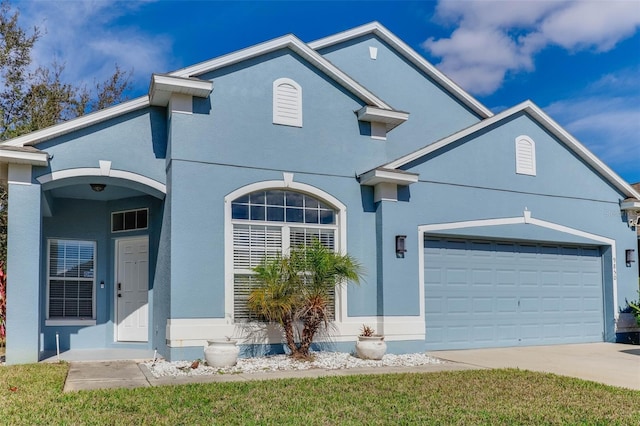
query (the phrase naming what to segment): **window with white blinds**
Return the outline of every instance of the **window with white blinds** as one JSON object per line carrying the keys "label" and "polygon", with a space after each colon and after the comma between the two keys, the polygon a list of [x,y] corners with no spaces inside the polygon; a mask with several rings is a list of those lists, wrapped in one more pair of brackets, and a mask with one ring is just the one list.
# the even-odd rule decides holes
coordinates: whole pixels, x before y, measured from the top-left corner
{"label": "window with white blinds", "polygon": [[94,311],[95,285],[95,243],[90,241],[84,241],[52,239],[48,241],[49,253],[48,280],[48,319],[95,319]]}
{"label": "window with white blinds", "polygon": [[529,138],[525,136],[520,136],[515,140],[516,164],[516,173],[534,176],[536,175],[536,162],[535,143]]}
{"label": "window with white blinds", "polygon": [[302,127],[302,90],[301,86],[291,79],[285,78],[281,78],[274,81],[273,86],[273,123],[291,126]]}
{"label": "window with white blinds", "polygon": [[311,196],[293,191],[273,190],[261,190],[238,198],[232,202],[233,241],[234,297],[234,320],[241,321],[254,319],[247,308],[247,300],[253,284],[253,268],[266,258],[271,259],[282,253],[286,253],[292,248],[301,248],[309,245],[316,239],[331,250],[336,250],[337,227],[336,222],[336,212],[323,202]]}

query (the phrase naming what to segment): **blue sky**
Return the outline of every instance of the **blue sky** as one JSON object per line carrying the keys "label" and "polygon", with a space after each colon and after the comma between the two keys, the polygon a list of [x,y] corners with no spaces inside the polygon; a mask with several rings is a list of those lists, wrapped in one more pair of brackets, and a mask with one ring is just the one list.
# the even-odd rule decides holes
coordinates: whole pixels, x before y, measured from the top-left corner
{"label": "blue sky", "polygon": [[15,1],[11,4],[20,9],[22,26],[39,26],[44,32],[33,53],[36,64],[49,64],[54,60],[65,64],[64,79],[90,85],[109,76],[115,64],[134,72],[132,97],[143,95],[148,89],[150,74],[167,72],[290,33],[308,42],[375,20],[380,22],[495,113],[530,98],[629,183],[640,182],[640,0],[576,0],[554,1],[529,0],[353,1],[136,1],[118,2],[96,1]]}

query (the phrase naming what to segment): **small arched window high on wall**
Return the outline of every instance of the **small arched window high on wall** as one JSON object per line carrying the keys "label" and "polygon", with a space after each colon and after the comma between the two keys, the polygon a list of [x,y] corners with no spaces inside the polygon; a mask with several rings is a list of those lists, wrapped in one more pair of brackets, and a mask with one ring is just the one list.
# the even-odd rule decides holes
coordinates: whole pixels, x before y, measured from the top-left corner
{"label": "small arched window high on wall", "polygon": [[302,127],[302,90],[301,86],[291,79],[285,78],[281,78],[273,81],[273,123],[278,124],[298,127]]}
{"label": "small arched window high on wall", "polygon": [[534,176],[536,175],[536,159],[535,142],[527,136],[521,135],[516,138],[515,143],[515,149],[516,173],[519,174]]}

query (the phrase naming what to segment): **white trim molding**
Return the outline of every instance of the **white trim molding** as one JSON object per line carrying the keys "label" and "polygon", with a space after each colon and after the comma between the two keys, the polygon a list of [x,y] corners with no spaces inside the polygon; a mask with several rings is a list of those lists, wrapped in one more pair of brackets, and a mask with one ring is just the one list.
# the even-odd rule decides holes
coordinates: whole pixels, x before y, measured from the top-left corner
{"label": "white trim molding", "polygon": [[384,165],[380,168],[396,169],[445,147],[463,138],[485,129],[494,124],[520,113],[526,113],[544,128],[556,137],[577,155],[593,168],[622,193],[631,198],[640,199],[640,193],[634,189],[605,164],[532,102],[528,100],[522,103],[440,140]]}
{"label": "white trim molding", "polygon": [[635,199],[627,199],[622,202],[620,207],[622,212],[626,213],[629,227],[636,227],[640,226],[640,201]]}
{"label": "white trim molding", "polygon": [[[234,276],[233,257],[233,247],[232,202],[239,197],[259,190],[276,189],[283,189],[297,191],[311,195],[331,205],[336,211],[336,220],[338,236],[337,248],[342,255],[347,253],[347,207],[335,197],[313,186],[293,181],[293,174],[284,173],[283,180],[260,181],[237,189],[225,196],[224,201],[225,220],[224,225],[225,247],[225,317],[233,323],[234,302],[233,295]],[[344,285],[336,293],[336,318],[338,322],[347,317],[347,291]]]}
{"label": "white trim molding", "polygon": [[[614,313],[614,317],[618,318],[618,298],[616,240],[555,223],[533,218],[531,212],[525,209],[521,217],[500,218],[492,219],[481,219],[477,220],[424,225],[418,226],[419,255],[419,276],[420,282],[424,282],[424,236],[430,232],[462,229],[467,228],[521,224],[533,225],[571,235],[592,240],[602,245],[611,247],[611,259],[613,303],[612,309]],[[482,238],[469,236],[468,238]],[[466,238],[461,235],[460,238]]]}
{"label": "white trim molding", "polygon": [[397,52],[423,72],[441,85],[453,96],[482,118],[492,117],[493,113],[454,82],[442,73],[422,56],[410,47],[386,28],[378,22],[375,21],[370,23],[336,34],[312,42],[308,44],[311,49],[319,50],[345,42],[367,34],[372,34],[378,37],[393,48]]}
{"label": "white trim molding", "polygon": [[281,37],[198,64],[169,73],[170,76],[183,77],[196,77],[212,71],[279,50],[287,48],[293,51],[365,103],[384,109],[394,109],[370,91],[354,80],[345,73],[293,35],[287,35]]}
{"label": "white trim molding", "polygon": [[37,166],[48,166],[49,155],[45,152],[40,151],[32,147],[16,147],[5,145],[0,145],[0,163],[23,164]]}
{"label": "white trim molding", "polygon": [[127,171],[107,168],[101,160],[101,167],[93,168],[76,168],[57,171],[38,177],[37,181],[42,185],[58,180],[75,177],[90,176],[106,176],[103,174],[106,170],[108,173],[107,177],[118,178],[139,183],[149,187],[165,195],[166,195],[166,185],[162,183],[142,175]]}
{"label": "white trim molding", "polygon": [[370,106],[365,106],[355,112],[359,121],[370,122],[373,127],[374,123],[384,124],[386,131],[388,132],[408,120],[410,113],[399,111],[382,109]]}
{"label": "white trim molding", "polygon": [[359,181],[361,185],[370,186],[374,186],[374,202],[385,201],[397,201],[397,185],[410,185],[418,181],[419,175],[415,173],[406,172],[401,170],[397,170],[378,168],[364,173],[358,176]]}
{"label": "white trim molding", "polygon": [[[206,340],[217,338],[231,337],[238,340],[240,344],[282,344],[282,332],[270,324],[249,322],[233,324],[228,318],[199,318],[195,319],[179,318],[167,319],[166,334],[166,340],[169,347],[198,347],[206,345]],[[385,341],[396,341],[425,340],[425,322],[423,312],[421,316],[358,317],[350,317],[343,321],[332,322],[328,333],[319,332],[315,341],[328,343],[339,342],[355,342],[361,331],[362,324],[373,325],[377,332],[385,335]],[[424,301],[421,306],[424,310]]]}
{"label": "white trim molding", "polygon": [[147,95],[95,112],[40,130],[3,142],[1,145],[18,147],[38,144],[45,141],[107,120],[149,106],[149,99]]}
{"label": "white trim molding", "polygon": [[213,89],[213,82],[211,81],[194,78],[184,77],[180,77],[169,75],[152,74],[149,92],[149,101],[151,105],[158,106],[167,106],[173,94],[178,94],[203,98],[208,97]]}

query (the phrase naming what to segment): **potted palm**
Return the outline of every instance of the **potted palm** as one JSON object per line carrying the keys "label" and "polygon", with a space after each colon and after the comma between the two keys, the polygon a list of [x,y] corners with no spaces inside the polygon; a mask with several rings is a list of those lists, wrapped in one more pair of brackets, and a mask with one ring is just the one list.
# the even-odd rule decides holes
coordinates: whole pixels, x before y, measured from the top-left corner
{"label": "potted palm", "polygon": [[376,334],[372,327],[365,325],[363,325],[361,332],[356,343],[356,353],[359,358],[366,359],[378,360],[382,359],[386,351],[387,347],[384,341],[384,335]]}

